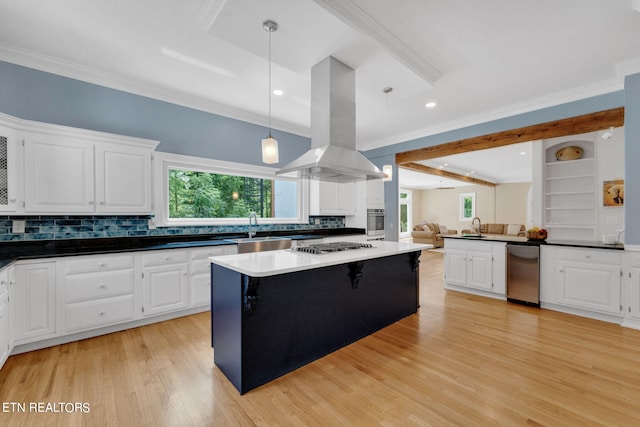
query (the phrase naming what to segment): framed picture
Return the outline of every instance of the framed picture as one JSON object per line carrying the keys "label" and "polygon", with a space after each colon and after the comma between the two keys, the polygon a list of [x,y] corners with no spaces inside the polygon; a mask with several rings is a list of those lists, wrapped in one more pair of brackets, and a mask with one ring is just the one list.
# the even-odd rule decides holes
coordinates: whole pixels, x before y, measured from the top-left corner
{"label": "framed picture", "polygon": [[614,180],[612,181],[603,181],[603,206],[624,206],[624,180]]}

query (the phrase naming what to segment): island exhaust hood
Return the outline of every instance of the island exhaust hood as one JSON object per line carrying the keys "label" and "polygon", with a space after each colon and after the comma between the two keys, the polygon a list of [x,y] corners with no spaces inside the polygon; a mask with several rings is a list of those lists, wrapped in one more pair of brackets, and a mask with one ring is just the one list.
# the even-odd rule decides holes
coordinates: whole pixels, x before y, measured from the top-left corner
{"label": "island exhaust hood", "polygon": [[277,175],[297,171],[300,177],[336,182],[349,182],[384,178],[381,170],[356,150],[355,107],[355,71],[349,67],[332,57],[328,57],[311,68],[311,149],[295,160],[276,172]]}

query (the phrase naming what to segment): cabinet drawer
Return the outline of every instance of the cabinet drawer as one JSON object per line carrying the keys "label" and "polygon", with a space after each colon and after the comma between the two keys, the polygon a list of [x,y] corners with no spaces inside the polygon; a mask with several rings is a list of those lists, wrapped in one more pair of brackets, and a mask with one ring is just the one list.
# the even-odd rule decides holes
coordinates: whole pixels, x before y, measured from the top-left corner
{"label": "cabinet drawer", "polygon": [[195,260],[191,262],[191,274],[194,275],[209,273],[210,272],[210,268],[211,262],[207,259],[203,259],[199,260]]}
{"label": "cabinet drawer", "polygon": [[168,264],[183,263],[187,262],[187,251],[183,250],[168,250],[166,251],[156,251],[144,254],[143,257],[143,263],[144,267],[149,266],[164,265]]}
{"label": "cabinet drawer", "polygon": [[132,268],[128,270],[114,271],[94,274],[78,275],[67,277],[65,282],[66,300],[67,302],[107,297],[133,293],[134,283],[134,273]]}
{"label": "cabinet drawer", "polygon": [[122,269],[133,268],[133,256],[129,254],[125,255],[118,255],[108,256],[94,255],[76,258],[65,261],[65,271],[66,275],[73,274]]}
{"label": "cabinet drawer", "polygon": [[123,296],[71,304],[66,305],[66,331],[69,332],[93,328],[109,324],[133,320],[134,316],[134,310],[133,295]]}
{"label": "cabinet drawer", "polygon": [[560,259],[578,261],[608,264],[613,264],[620,265],[621,261],[621,251],[604,249],[603,250],[575,248],[570,249],[566,248],[558,248],[556,254],[556,259]]}
{"label": "cabinet drawer", "polygon": [[208,257],[228,254],[232,254],[237,252],[236,245],[219,245],[217,246],[213,246],[200,249],[193,249],[191,252],[191,260],[200,260],[207,259]]}

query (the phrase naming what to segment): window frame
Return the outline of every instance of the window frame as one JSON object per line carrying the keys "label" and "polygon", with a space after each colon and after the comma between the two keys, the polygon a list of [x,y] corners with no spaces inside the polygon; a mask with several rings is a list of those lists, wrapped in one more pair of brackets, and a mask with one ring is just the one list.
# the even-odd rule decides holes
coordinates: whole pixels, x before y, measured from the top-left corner
{"label": "window frame", "polygon": [[308,181],[297,177],[295,173],[280,175],[276,175],[277,168],[247,164],[165,153],[156,152],[154,156],[154,201],[155,225],[159,227],[188,226],[244,225],[248,219],[242,218],[169,218],[169,169],[179,169],[218,174],[232,175],[273,180],[293,181],[297,183],[297,204],[296,208],[297,216],[293,218],[259,218],[260,224],[299,224],[308,222],[308,198],[309,190]]}
{"label": "window frame", "polygon": [[[475,192],[470,193],[459,193],[459,218],[460,222],[471,221],[476,216],[475,212],[476,212]],[[464,214],[464,202],[466,198],[471,198],[471,214],[468,219]]]}

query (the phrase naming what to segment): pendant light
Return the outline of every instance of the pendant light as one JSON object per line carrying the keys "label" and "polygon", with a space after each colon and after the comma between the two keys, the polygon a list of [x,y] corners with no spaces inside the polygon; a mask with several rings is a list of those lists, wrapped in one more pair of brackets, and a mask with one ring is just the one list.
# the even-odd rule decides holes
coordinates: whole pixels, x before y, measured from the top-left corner
{"label": "pendant light", "polygon": [[[385,87],[383,90],[386,96],[385,120],[385,137],[389,138],[388,137],[388,103],[389,93],[394,89],[391,87]],[[382,170],[384,175],[383,180],[385,182],[392,181],[393,171],[393,167],[389,164],[384,164]]]}
{"label": "pendant light", "polygon": [[278,146],[278,142],[271,134],[271,56],[271,33],[276,31],[278,28],[277,22],[266,20],[268,21],[263,22],[263,29],[269,33],[269,51],[268,55],[269,63],[269,133],[266,139],[262,139],[262,161],[267,164],[279,163]]}

